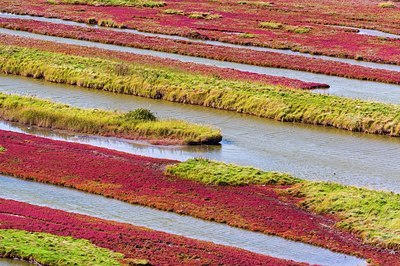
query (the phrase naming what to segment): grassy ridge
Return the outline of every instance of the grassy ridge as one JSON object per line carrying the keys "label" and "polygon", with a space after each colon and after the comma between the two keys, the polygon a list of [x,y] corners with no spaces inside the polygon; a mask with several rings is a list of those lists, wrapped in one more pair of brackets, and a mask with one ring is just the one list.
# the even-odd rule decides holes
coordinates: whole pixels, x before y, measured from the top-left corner
{"label": "grassy ridge", "polygon": [[45,233],[32,233],[20,230],[0,230],[0,257],[17,258],[29,261],[33,260],[41,265],[99,265],[116,266],[121,264],[118,260],[123,259],[124,254],[116,253],[106,249],[98,247],[85,240],[58,236]]}
{"label": "grassy ridge", "polygon": [[99,89],[112,92],[128,94],[189,104],[200,105],[254,115],[289,122],[297,122],[329,126],[354,131],[395,136],[400,136],[400,106],[380,103],[376,103],[333,96],[321,95],[291,90],[275,86],[269,86],[248,82],[230,81],[185,73],[168,69],[108,60],[81,57],[41,51],[25,48],[5,46],[0,46],[0,70],[5,73],[41,78],[54,82],[71,84],[89,88]]}
{"label": "grassy ridge", "polygon": [[7,120],[42,127],[69,130],[82,133],[118,136],[134,139],[141,138],[163,142],[171,142],[187,144],[214,143],[218,143],[222,137],[218,130],[205,126],[190,123],[178,120],[158,120],[147,110],[139,109],[126,113],[121,113],[98,110],[91,110],[75,108],[63,104],[59,104],[44,100],[0,93],[0,117]]}
{"label": "grassy ridge", "polygon": [[171,175],[208,184],[221,185],[244,185],[255,184],[259,185],[278,184],[295,184],[287,189],[279,190],[283,193],[302,198],[301,206],[319,213],[334,215],[340,219],[337,226],[356,233],[367,243],[389,248],[400,249],[400,195],[392,193],[380,191],[376,191],[337,184],[325,182],[314,182],[306,181],[292,177],[286,174],[281,174],[273,172],[265,172],[249,167],[243,167],[202,159],[192,159],[185,162],[175,165],[168,166],[166,172]]}

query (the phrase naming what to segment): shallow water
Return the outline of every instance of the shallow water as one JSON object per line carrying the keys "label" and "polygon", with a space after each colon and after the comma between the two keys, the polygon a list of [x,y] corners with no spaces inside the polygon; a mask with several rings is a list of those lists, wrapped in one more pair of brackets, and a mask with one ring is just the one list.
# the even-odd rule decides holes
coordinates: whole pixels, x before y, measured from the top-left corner
{"label": "shallow water", "polygon": [[58,209],[66,211],[84,214],[100,218],[138,225],[161,231],[230,246],[237,247],[258,253],[286,259],[323,265],[366,265],[365,261],[354,257],[332,252],[328,250],[310,245],[240,229],[217,223],[209,222],[190,217],[125,203],[115,200],[74,190],[59,187],[0,176],[0,197]]}
{"label": "shallow water", "polygon": [[396,39],[400,39],[400,35],[388,33],[382,31],[376,30],[366,29],[353,27],[341,26],[332,26],[334,27],[348,29],[356,30],[358,31],[357,33],[361,35],[366,35],[378,37],[382,37]]}
{"label": "shallow water", "polygon": [[[69,136],[68,140],[81,142],[137,154],[141,154],[154,157],[184,160],[191,157],[203,157],[241,165],[249,165],[266,170],[288,172],[298,177],[313,180],[328,180],[345,184],[392,191],[400,193],[400,138],[393,138],[385,136],[371,135],[318,126],[278,122],[271,120],[198,106],[185,105],[163,101],[91,90],[14,76],[0,76],[0,92],[33,95],[84,108],[97,108],[126,111],[138,108],[149,108],[162,118],[169,118],[173,117],[197,123],[208,124],[221,128],[224,138],[222,145],[217,147],[203,146],[186,147],[182,150],[178,147],[163,147],[151,146],[141,143],[136,145],[116,139],[108,138]],[[29,133],[37,133],[33,130],[21,129]],[[50,133],[58,138],[65,138],[54,133]]]}
{"label": "shallow water", "polygon": [[312,55],[307,53],[303,53],[289,50],[275,49],[270,48],[253,46],[233,44],[224,42],[217,41],[201,40],[188,38],[177,36],[162,34],[150,33],[142,32],[137,30],[127,29],[110,28],[106,27],[100,27],[96,25],[90,25],[83,23],[68,21],[60,19],[52,18],[37,17],[28,15],[19,15],[7,13],[0,13],[0,17],[7,18],[12,18],[32,20],[38,21],[49,22],[57,24],[61,24],[84,27],[99,28],[118,32],[122,32],[135,34],[139,34],[144,36],[165,38],[166,39],[180,40],[189,41],[195,43],[202,43],[209,44],[215,46],[219,46],[246,49],[257,51],[273,52],[276,53],[302,56],[310,58],[317,58],[332,61],[344,62],[349,64],[362,66],[379,69],[383,69],[396,71],[400,71],[400,66],[396,65],[392,65],[369,62],[360,61],[352,59],[341,58],[318,55]]}
{"label": "shallow water", "polygon": [[135,54],[148,55],[164,58],[200,64],[240,70],[253,73],[264,74],[275,76],[280,76],[297,79],[305,81],[324,83],[331,85],[329,89],[315,90],[314,93],[321,93],[375,101],[400,104],[400,86],[397,85],[343,78],[286,69],[259,67],[250,65],[234,63],[195,57],[167,53],[121,46],[98,43],[72,39],[55,37],[43,35],[34,34],[27,32],[9,30],[0,28],[0,33],[12,35],[56,42],[61,43],[79,45],[89,47],[95,47],[115,51],[126,52]]}
{"label": "shallow water", "polygon": [[34,265],[29,263],[28,262],[16,260],[8,259],[4,259],[0,258],[0,266],[13,266]]}

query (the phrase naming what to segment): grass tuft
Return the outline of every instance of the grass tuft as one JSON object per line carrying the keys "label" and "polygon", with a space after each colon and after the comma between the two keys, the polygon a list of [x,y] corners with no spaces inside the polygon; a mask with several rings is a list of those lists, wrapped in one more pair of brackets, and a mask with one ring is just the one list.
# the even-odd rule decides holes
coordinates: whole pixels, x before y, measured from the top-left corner
{"label": "grass tuft", "polygon": [[246,167],[236,166],[232,164],[226,164],[205,159],[190,159],[190,160],[174,165],[168,166],[166,170],[167,174],[211,185],[220,185],[241,186],[253,184],[261,185],[274,184],[284,185],[291,184],[298,182],[299,180],[290,176],[291,175],[274,172],[266,172],[250,167]]}

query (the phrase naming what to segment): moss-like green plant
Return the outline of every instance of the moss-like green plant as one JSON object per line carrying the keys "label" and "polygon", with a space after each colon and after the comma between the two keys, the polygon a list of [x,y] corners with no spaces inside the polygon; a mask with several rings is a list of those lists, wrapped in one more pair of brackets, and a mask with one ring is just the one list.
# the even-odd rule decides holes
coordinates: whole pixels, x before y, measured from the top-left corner
{"label": "moss-like green plant", "polygon": [[6,151],[8,150],[4,147],[2,146],[0,146],[0,147],[0,153],[2,153]]}
{"label": "moss-like green plant", "polygon": [[294,178],[289,175],[275,172],[266,172],[250,167],[246,167],[236,166],[232,164],[226,164],[205,159],[193,159],[174,165],[168,166],[166,170],[167,174],[176,176],[182,178],[196,181],[207,184],[216,185],[227,185],[240,186],[254,184],[264,185],[269,184],[278,184],[283,185],[297,183],[299,179]]}
{"label": "moss-like green plant", "polygon": [[113,266],[122,265],[119,261],[124,258],[123,254],[113,252],[104,248],[98,247],[86,240],[76,239],[69,237],[64,237],[43,233],[35,233],[19,230],[0,230],[0,257],[4,257],[17,258],[27,260],[33,260],[41,265],[59,266],[68,265],[85,265],[89,266],[102,265]]}
{"label": "moss-like green plant", "polygon": [[157,120],[154,114],[145,109],[139,109],[126,113],[121,113],[98,110],[89,110],[70,107],[70,106],[33,98],[4,94],[0,93],[0,117],[7,120],[32,125],[49,128],[61,129],[84,133],[107,135],[115,135],[134,139],[139,137],[148,139],[161,141],[166,140],[170,141],[175,139],[179,143],[185,144],[218,143],[222,138],[219,131],[209,127],[193,124],[179,120]]}
{"label": "moss-like green plant", "polygon": [[329,126],[354,131],[395,136],[400,136],[400,105],[372,102],[327,95],[322,95],[253,82],[226,80],[220,78],[193,74],[172,69],[140,64],[68,55],[18,47],[0,46],[0,72],[45,79],[52,82],[63,83],[104,90],[116,93],[121,93],[190,104],[199,105],[228,110],[269,118],[281,121],[296,122]]}

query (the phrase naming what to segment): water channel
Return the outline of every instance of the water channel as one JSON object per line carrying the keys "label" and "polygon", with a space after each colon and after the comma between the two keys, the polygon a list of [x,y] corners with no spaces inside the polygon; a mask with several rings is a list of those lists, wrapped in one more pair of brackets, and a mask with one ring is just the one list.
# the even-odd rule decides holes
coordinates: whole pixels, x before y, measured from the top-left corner
{"label": "water channel", "polygon": [[[290,55],[304,56],[310,58],[317,58],[330,61],[344,62],[349,64],[379,69],[383,69],[396,71],[400,71],[400,66],[376,63],[344,58],[340,58],[320,55],[314,55],[290,50],[276,49],[255,46],[243,45],[229,43],[217,41],[193,39],[185,37],[163,34],[153,33],[149,33],[131,29],[126,29],[103,27],[95,25],[90,25],[83,23],[65,20],[54,18],[50,18],[26,15],[20,15],[8,13],[0,13],[0,18],[22,19],[53,23],[56,24],[60,24],[83,27],[94,28],[99,28],[119,32],[135,34],[151,37],[185,41],[196,43],[200,43],[209,44],[215,46],[229,47],[233,48],[254,50],[255,51],[271,52]],[[361,33],[368,35],[368,30],[365,30]],[[382,31],[380,35],[386,35]]]}
{"label": "water channel", "polygon": [[330,85],[330,89],[318,90],[314,90],[314,93],[318,93],[329,94],[353,98],[375,101],[398,104],[400,103],[400,86],[398,85],[343,78],[294,70],[261,67],[243,64],[234,63],[182,55],[154,51],[114,45],[64,38],[35,34],[27,32],[4,29],[0,29],[0,34],[5,34],[17,36],[50,41],[67,44],[71,44],[89,47],[94,47],[108,50],[160,57],[162,58],[178,60],[184,62],[188,62],[233,69],[254,73],[276,76],[280,76],[312,82],[325,83]]}
{"label": "water channel", "polygon": [[[222,145],[217,147],[203,146],[186,147],[182,149],[178,147],[161,147],[130,143],[111,138],[81,137],[71,136],[67,139],[132,153],[164,158],[183,160],[192,157],[203,157],[241,165],[249,165],[266,170],[288,172],[298,177],[313,180],[328,180],[345,184],[392,191],[400,193],[400,138],[350,132],[327,127],[289,123],[283,123],[271,120],[198,106],[185,105],[164,101],[117,94],[94,90],[89,90],[77,87],[50,83],[44,81],[14,76],[0,76],[0,92],[32,95],[84,108],[94,108],[126,111],[138,108],[149,108],[162,118],[178,118],[197,123],[213,125],[221,129],[224,137]],[[24,132],[35,133],[34,129],[22,129]],[[58,138],[65,138],[54,133],[50,133]],[[3,123],[2,128],[8,129]]]}
{"label": "water channel", "polygon": [[0,177],[0,197],[71,212],[78,213],[100,218],[142,226],[156,230],[200,240],[210,241],[215,243],[244,249],[261,254],[313,264],[334,266],[335,265],[366,265],[366,261],[350,256],[333,252],[319,247],[287,240],[281,238],[231,227],[226,225],[202,220],[190,217],[130,204],[100,196],[60,187],[1,176]]}

